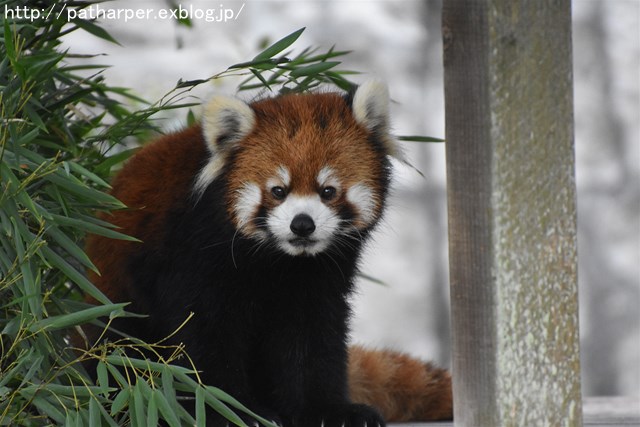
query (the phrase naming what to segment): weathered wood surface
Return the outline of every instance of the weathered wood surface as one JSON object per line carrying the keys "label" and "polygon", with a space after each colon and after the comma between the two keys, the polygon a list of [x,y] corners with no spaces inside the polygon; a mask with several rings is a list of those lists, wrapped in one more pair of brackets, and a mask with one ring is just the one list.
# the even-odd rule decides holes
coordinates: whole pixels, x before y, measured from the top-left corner
{"label": "weathered wood surface", "polygon": [[[591,427],[640,427],[640,397],[591,397],[584,400],[584,425]],[[405,423],[391,424],[387,427],[453,427],[453,422],[436,422],[432,423]]]}
{"label": "weathered wood surface", "polygon": [[573,133],[571,23],[570,0],[444,0],[443,11],[447,167],[454,392],[456,426],[578,426],[582,424],[577,295],[576,214]]}

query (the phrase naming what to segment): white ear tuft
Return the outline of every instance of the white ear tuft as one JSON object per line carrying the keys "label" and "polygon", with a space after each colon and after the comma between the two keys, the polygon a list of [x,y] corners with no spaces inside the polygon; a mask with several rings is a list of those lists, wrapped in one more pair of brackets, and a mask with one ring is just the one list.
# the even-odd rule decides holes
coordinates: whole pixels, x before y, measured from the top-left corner
{"label": "white ear tuft", "polygon": [[255,116],[253,110],[244,102],[236,98],[225,96],[214,96],[207,104],[204,108],[202,120],[203,133],[208,147],[213,154],[222,149],[226,149],[225,145],[239,140],[246,136],[252,129],[255,123]]}
{"label": "white ear tuft", "polygon": [[373,79],[365,82],[358,87],[353,98],[352,108],[355,119],[368,130],[377,136],[383,143],[388,155],[404,160],[404,156],[397,142],[390,134],[390,117],[389,110],[390,100],[389,91],[387,85],[382,81]]}
{"label": "white ear tuft", "polygon": [[369,80],[358,87],[354,95],[352,107],[355,119],[366,128],[371,131],[376,131],[387,132],[389,123],[389,93],[386,84],[378,80]]}
{"label": "white ear tuft", "polygon": [[209,162],[201,169],[194,186],[194,190],[197,195],[201,195],[210,183],[214,181],[223,169],[229,153],[236,143],[241,140],[251,132],[255,123],[255,115],[252,109],[244,102],[236,98],[225,96],[215,96],[208,102],[204,108],[202,119],[202,130],[205,142],[210,153]]}

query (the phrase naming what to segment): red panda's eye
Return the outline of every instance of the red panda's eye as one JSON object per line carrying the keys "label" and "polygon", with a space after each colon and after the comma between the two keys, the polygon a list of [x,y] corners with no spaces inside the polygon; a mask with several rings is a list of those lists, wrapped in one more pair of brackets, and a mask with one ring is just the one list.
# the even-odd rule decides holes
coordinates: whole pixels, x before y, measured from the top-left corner
{"label": "red panda's eye", "polygon": [[271,192],[274,198],[278,200],[283,200],[286,196],[286,192],[284,188],[279,186],[276,186],[271,188]]}
{"label": "red panda's eye", "polygon": [[336,194],[337,190],[333,187],[331,186],[327,186],[322,189],[320,193],[322,199],[326,200],[330,200],[334,198]]}

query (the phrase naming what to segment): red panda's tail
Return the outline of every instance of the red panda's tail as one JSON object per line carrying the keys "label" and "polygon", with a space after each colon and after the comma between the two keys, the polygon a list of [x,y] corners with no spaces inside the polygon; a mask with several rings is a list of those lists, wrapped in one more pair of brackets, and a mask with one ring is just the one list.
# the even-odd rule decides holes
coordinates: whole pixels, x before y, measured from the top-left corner
{"label": "red panda's tail", "polygon": [[390,422],[425,421],[453,419],[451,376],[447,371],[401,353],[387,350],[367,350],[359,346],[352,346],[349,350],[349,391],[353,402],[367,404],[378,409],[384,419]]}

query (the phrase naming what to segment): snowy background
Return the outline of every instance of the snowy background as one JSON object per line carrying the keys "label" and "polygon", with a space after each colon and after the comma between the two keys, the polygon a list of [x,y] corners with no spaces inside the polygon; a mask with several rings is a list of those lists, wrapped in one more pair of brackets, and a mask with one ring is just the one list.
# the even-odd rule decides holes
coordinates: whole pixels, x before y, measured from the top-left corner
{"label": "snowy background", "polygon": [[[583,383],[584,395],[640,395],[640,2],[636,0],[575,0],[573,4],[576,141],[579,220],[579,272]],[[122,45],[118,46],[80,32],[68,36],[65,42],[74,54],[105,53],[93,62],[112,66],[105,74],[110,84],[134,88],[143,98],[155,101],[171,89],[180,78],[187,80],[209,77],[232,64],[253,58],[264,40],[274,41],[301,27],[308,27],[295,46],[298,52],[308,45],[353,50],[343,67],[366,72],[359,80],[374,76],[387,80],[395,103],[392,110],[395,133],[444,136],[444,106],[439,1],[279,1],[213,2],[185,0],[181,3],[203,10],[214,8],[231,10],[236,18],[225,23],[194,19],[192,29],[177,26],[169,19],[102,20],[104,26]],[[356,313],[353,326],[353,340],[367,345],[399,349],[446,366],[450,366],[447,235],[444,148],[441,144],[405,143],[409,159],[427,176],[425,180],[407,168],[399,167],[387,217],[365,257],[363,271],[387,283],[387,287],[363,281],[355,301]],[[101,8],[139,9],[167,7],[164,1],[139,0],[102,3]],[[193,96],[205,100],[213,91],[231,93],[238,81],[231,79],[194,90]],[[178,129],[185,121],[185,112],[164,121],[166,130]]]}

